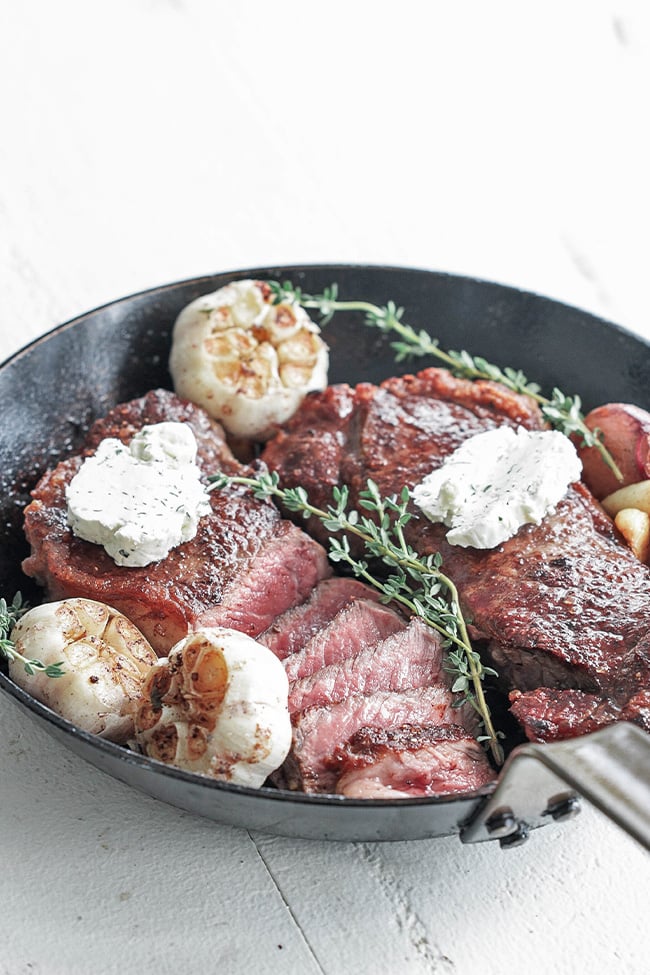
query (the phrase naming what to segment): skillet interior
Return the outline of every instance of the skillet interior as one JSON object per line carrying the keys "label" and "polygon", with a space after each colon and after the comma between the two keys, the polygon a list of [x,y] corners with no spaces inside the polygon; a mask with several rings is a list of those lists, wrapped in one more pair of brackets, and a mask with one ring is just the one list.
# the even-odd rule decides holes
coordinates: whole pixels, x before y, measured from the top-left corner
{"label": "skillet interior", "polygon": [[[19,569],[27,550],[22,531],[22,510],[41,471],[77,448],[90,421],[116,403],[138,396],[156,386],[171,386],[167,366],[171,329],[177,313],[187,302],[234,279],[248,277],[286,279],[315,294],[336,280],[341,297],[365,299],[382,304],[391,299],[405,308],[405,320],[439,338],[442,348],[467,349],[496,363],[521,368],[547,392],[556,384],[568,393],[580,393],[586,409],[606,401],[626,401],[650,409],[650,347],[643,340],[585,312],[527,292],[479,280],[420,270],[371,266],[329,265],[254,269],[199,278],[162,287],[109,304],[57,328],[0,366],[0,505],[0,594],[10,597],[18,589],[34,601],[40,597]],[[293,836],[347,840],[415,839],[453,833],[477,805],[478,795],[446,800],[353,801],[223,785],[152,762],[78,730],[21,691],[7,677],[0,669],[0,686],[38,718],[52,734],[96,766],[148,794],[220,822]],[[330,382],[375,381],[432,363],[421,359],[409,366],[395,364],[389,338],[363,325],[360,315],[339,315],[325,329],[331,357]]]}

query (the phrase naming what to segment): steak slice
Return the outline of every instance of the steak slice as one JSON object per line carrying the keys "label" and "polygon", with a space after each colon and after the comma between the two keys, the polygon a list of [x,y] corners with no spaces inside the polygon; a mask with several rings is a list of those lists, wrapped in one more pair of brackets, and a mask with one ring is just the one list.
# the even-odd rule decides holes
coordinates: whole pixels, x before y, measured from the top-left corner
{"label": "steak slice", "polygon": [[474,738],[463,728],[454,724],[431,727],[409,724],[389,730],[362,728],[334,754],[341,770],[335,791],[349,798],[364,799],[386,799],[473,793],[495,780],[496,774],[490,765],[485,752]]}
{"label": "steak slice", "polygon": [[443,684],[400,692],[379,691],[369,695],[355,694],[336,704],[310,708],[294,717],[292,748],[284,764],[273,778],[278,784],[293,790],[301,790],[311,793],[334,793],[341,769],[338,750],[361,728],[394,729],[408,723],[429,726],[436,726],[460,722],[472,735],[476,728],[475,715],[468,706],[453,708],[449,688]]}
{"label": "steak slice", "polygon": [[[50,600],[73,596],[90,598],[109,604],[133,621],[159,654],[164,654],[191,629],[201,624],[232,626],[254,637],[267,628],[277,615],[306,599],[317,582],[331,573],[324,549],[293,524],[282,519],[272,504],[258,501],[242,488],[211,492],[211,513],[201,519],[195,538],[173,549],[165,559],[142,568],[117,566],[103,548],[75,537],[66,524],[65,488],[83,461],[80,455],[64,461],[43,476],[32,493],[33,499],[25,511],[25,532],[33,550],[22,566],[25,572],[45,587]],[[198,463],[206,476],[220,469],[233,473],[243,470],[228,449],[221,429],[200,409],[182,401],[167,391],[157,391],[118,407],[90,429],[85,453],[91,453],[105,436],[117,436],[126,442],[142,425],[169,420],[188,422],[198,437]]]}
{"label": "steak slice", "polygon": [[404,630],[406,626],[405,620],[394,611],[373,601],[363,599],[354,601],[344,608],[299,651],[288,656],[284,661],[285,669],[290,683],[300,678],[308,677],[323,668],[341,661],[358,653],[366,647],[374,645],[399,630]]}
{"label": "steak slice", "polygon": [[376,589],[356,579],[341,577],[334,577],[321,580],[315,588],[306,602],[287,611],[276,618],[268,628],[257,639],[274,652],[281,661],[291,654],[300,650],[345,607],[354,600],[361,599],[378,601],[380,594]]}
{"label": "steak slice", "polygon": [[[639,690],[650,688],[650,571],[623,543],[607,514],[579,482],[541,524],[523,526],[515,536],[493,550],[465,549],[447,544],[444,526],[431,523],[415,506],[404,530],[408,542],[423,555],[440,551],[445,572],[455,581],[466,618],[471,620],[473,636],[488,641],[488,649],[505,689],[533,690],[541,686],[577,689],[607,698],[621,708]],[[388,380],[377,387],[367,384],[310,394],[300,411],[262,454],[287,488],[302,483],[315,506],[328,506],[333,486],[350,485],[350,507],[358,507],[360,491],[371,477],[383,495],[399,495],[404,484],[411,489],[469,436],[504,424],[538,430],[544,423],[534,403],[496,384],[454,379],[446,370],[428,369],[417,374]]]}
{"label": "steak slice", "polygon": [[[284,613],[290,608],[303,602],[320,580],[326,578],[331,571],[326,554],[321,546],[286,520],[281,519],[273,525],[268,537],[262,538],[261,543],[252,556],[241,561],[234,573],[223,588],[220,603],[206,605],[194,625],[221,626],[239,630],[254,638],[268,628],[278,613]],[[223,563],[219,563],[219,571],[223,572]]]}
{"label": "steak slice", "polygon": [[443,682],[442,668],[443,656],[441,639],[433,629],[415,617],[407,626],[375,645],[367,647],[355,655],[316,671],[313,675],[296,680],[289,688],[289,709],[292,714],[310,707],[332,704],[343,700],[351,694],[370,694],[380,690],[401,691]]}

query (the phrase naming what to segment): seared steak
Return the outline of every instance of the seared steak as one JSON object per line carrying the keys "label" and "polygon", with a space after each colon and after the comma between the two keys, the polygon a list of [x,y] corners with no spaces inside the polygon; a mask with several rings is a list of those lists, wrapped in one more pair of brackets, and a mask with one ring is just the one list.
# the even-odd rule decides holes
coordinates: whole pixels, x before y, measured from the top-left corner
{"label": "seared steak", "polygon": [[[33,552],[24,562],[24,571],[45,587],[50,600],[73,596],[97,599],[121,611],[138,626],[160,655],[165,653],[193,627],[201,624],[231,626],[254,637],[267,628],[278,614],[306,600],[317,582],[331,572],[324,549],[293,524],[283,520],[271,504],[258,501],[242,490],[234,489],[211,493],[212,512],[201,520],[196,537],[172,550],[164,560],[142,568],[118,567],[101,547],[74,537],[66,522],[65,488],[80,466],[81,456],[64,461],[42,477],[25,512],[25,530]],[[85,452],[91,453],[103,437],[115,436],[127,441],[143,425],[170,419],[190,423],[199,443],[198,462],[205,476],[220,469],[234,474],[242,469],[227,448],[221,428],[210,420],[203,411],[164,391],[157,391],[115,409],[91,428]]]}
{"label": "seared steak", "polygon": [[[406,720],[422,722],[421,734],[429,734],[430,740],[408,748],[400,738],[401,759],[391,744],[375,756],[382,766],[375,779],[367,778],[364,789],[371,796],[374,781],[378,797],[388,793],[391,768],[400,782],[395,794],[426,795],[436,792],[443,767],[464,769],[454,777],[459,783],[463,777],[469,791],[481,784],[490,772],[487,759],[468,733],[463,731],[463,743],[434,740],[439,724],[456,714],[443,667],[442,645],[438,633],[416,618],[407,624],[399,614],[377,603],[377,595],[364,584],[332,579],[321,581],[308,601],[281,616],[260,638],[283,659],[290,684],[289,707],[294,727],[291,754],[273,779],[280,785],[309,792],[333,792],[342,769],[351,767],[348,738],[367,722],[373,724],[373,734]],[[439,769],[439,775],[413,777],[409,787],[405,768],[425,764],[427,753]],[[478,762],[471,757],[475,749],[470,746],[467,758],[454,760],[445,750],[464,750],[468,736],[482,757]],[[363,764],[365,771],[371,762],[367,753]],[[468,723],[473,725],[473,715],[467,715]]]}
{"label": "seared steak", "polygon": [[444,682],[441,640],[436,632],[415,617],[408,625],[375,645],[369,645],[356,654],[341,661],[322,668],[312,675],[294,681],[290,687],[289,710],[294,713],[310,707],[336,703],[343,700],[351,694],[370,694],[380,690],[400,691]]}
{"label": "seared steak", "polygon": [[637,723],[646,732],[650,733],[650,689],[644,689],[632,696],[621,710],[620,719]]}
{"label": "seared steak", "polygon": [[[371,601],[355,599],[344,608],[299,650],[283,659],[290,680],[289,705],[293,726],[292,750],[281,770],[274,777],[277,784],[309,792],[342,791],[337,782],[343,771],[365,769],[359,775],[365,783],[358,786],[368,798],[386,796],[394,773],[396,794],[422,795],[433,794],[440,786],[443,767],[463,767],[455,778],[471,791],[492,775],[486,757],[467,730],[462,734],[463,742],[449,743],[438,727],[453,720],[465,720],[467,727],[476,728],[475,714],[465,706],[457,711],[443,667],[442,642],[437,633],[417,618],[407,624],[394,612]],[[371,727],[375,736],[394,731],[405,722],[419,724],[420,730],[408,746],[403,735],[392,740],[375,738],[386,746],[351,760],[355,745],[350,739],[363,728]],[[465,759],[450,754],[467,750],[467,737],[473,741]],[[434,766],[429,777],[421,775],[427,761]],[[374,776],[366,770],[376,761],[381,767]],[[481,758],[474,757],[477,748]],[[419,763],[420,774],[414,774]]]}
{"label": "seared steak", "polygon": [[511,687],[529,691],[539,686],[568,687],[605,694],[620,704],[640,686],[649,682],[650,670],[644,648],[650,628],[650,572],[618,539],[611,521],[581,484],[574,485],[555,511],[538,526],[524,526],[517,535],[492,552],[454,551],[443,542],[440,546],[446,565],[460,591],[475,628],[490,641],[490,651],[497,667]]}
{"label": "seared steak", "polygon": [[334,755],[341,771],[336,786],[337,793],[356,799],[400,798],[448,795],[459,793],[467,794],[480,789],[495,779],[496,774],[491,767],[483,750],[472,735],[458,725],[448,724],[433,728],[409,724],[390,730],[363,727],[342,747]]}
{"label": "seared steak", "polygon": [[[419,553],[441,552],[445,571],[453,578],[475,638],[485,641],[506,689],[532,690],[538,687],[573,688],[608,699],[622,709],[638,690],[650,687],[650,572],[622,543],[609,518],[582,484],[575,484],[556,510],[538,526],[524,526],[513,538],[491,551],[450,546],[445,539],[446,527],[429,522],[416,507],[404,533]],[[378,387],[363,383],[354,389],[342,385],[308,397],[301,410],[266,449],[263,458],[285,486],[304,485],[313,503],[324,508],[331,500],[332,486],[347,483],[351,488],[350,505],[356,508],[360,492],[370,476],[384,495],[398,494],[405,484],[411,489],[470,435],[504,424],[535,429],[544,425],[534,403],[495,384],[457,380],[444,370],[428,369],[415,375],[387,380]]]}
{"label": "seared steak", "polygon": [[232,474],[242,473],[245,469],[235,458],[227,444],[223,428],[202,409],[182,399],[165,389],[158,389],[148,392],[144,397],[114,406],[105,417],[97,418],[90,428],[85,440],[83,454],[93,454],[102,440],[112,436],[127,444],[142,426],[171,421],[187,423],[191,428],[197,442],[197,462],[206,475],[220,470]]}

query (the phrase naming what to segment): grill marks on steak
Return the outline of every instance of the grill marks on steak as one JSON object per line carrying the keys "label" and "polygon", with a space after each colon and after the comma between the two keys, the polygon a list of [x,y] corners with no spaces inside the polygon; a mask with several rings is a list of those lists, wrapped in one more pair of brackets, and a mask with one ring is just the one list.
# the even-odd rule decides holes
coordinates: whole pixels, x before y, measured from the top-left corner
{"label": "grill marks on steak", "polygon": [[[254,637],[267,628],[278,614],[305,600],[318,581],[331,573],[324,549],[293,524],[282,519],[271,504],[258,501],[240,488],[211,493],[211,513],[201,519],[196,537],[171,551],[163,561],[141,568],[118,567],[101,547],[74,537],[66,523],[65,487],[81,464],[80,456],[63,462],[42,477],[25,512],[25,531],[33,551],[23,564],[24,571],[45,587],[50,599],[78,596],[100,600],[122,612],[138,626],[160,655],[165,653],[192,628],[202,624],[232,626]],[[200,409],[182,401],[167,391],[158,391],[118,407],[90,429],[86,452],[91,453],[105,436],[116,436],[127,442],[142,425],[168,420],[190,423],[198,441],[198,462],[205,476],[222,469],[232,474],[244,470],[231,454],[220,427]]]}
{"label": "grill marks on steak", "polygon": [[[523,526],[515,537],[489,552],[447,545],[444,526],[432,524],[415,508],[404,534],[419,553],[441,552],[446,572],[453,578],[475,638],[488,641],[489,652],[506,688],[528,692],[540,687],[578,690],[610,703],[622,717],[644,713],[643,702],[626,707],[638,691],[650,688],[650,572],[621,542],[608,517],[582,484],[573,485],[555,512],[537,526]],[[463,441],[474,434],[504,424],[535,429],[544,425],[535,404],[493,383],[471,383],[453,378],[445,370],[429,369],[415,375],[391,379],[378,386],[335,387],[322,394],[310,394],[300,412],[265,450],[263,457],[285,486],[295,486],[294,468],[313,503],[324,508],[330,501],[333,485],[350,484],[350,507],[358,506],[358,493],[371,476],[385,495],[398,494],[404,484],[411,488],[440,463]],[[591,703],[583,701],[588,724]]]}

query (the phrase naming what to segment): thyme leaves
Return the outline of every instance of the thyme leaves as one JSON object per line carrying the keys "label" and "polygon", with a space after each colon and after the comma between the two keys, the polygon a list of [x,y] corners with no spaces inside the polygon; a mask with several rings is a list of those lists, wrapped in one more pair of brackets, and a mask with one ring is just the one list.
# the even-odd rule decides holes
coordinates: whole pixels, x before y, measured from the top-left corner
{"label": "thyme leaves", "polygon": [[23,601],[21,593],[17,592],[10,605],[5,598],[0,598],[0,657],[22,663],[27,674],[32,675],[38,672],[44,673],[47,677],[56,678],[64,675],[63,662],[47,665],[36,659],[28,659],[18,651],[10,635],[16,623],[29,610],[29,605]]}

